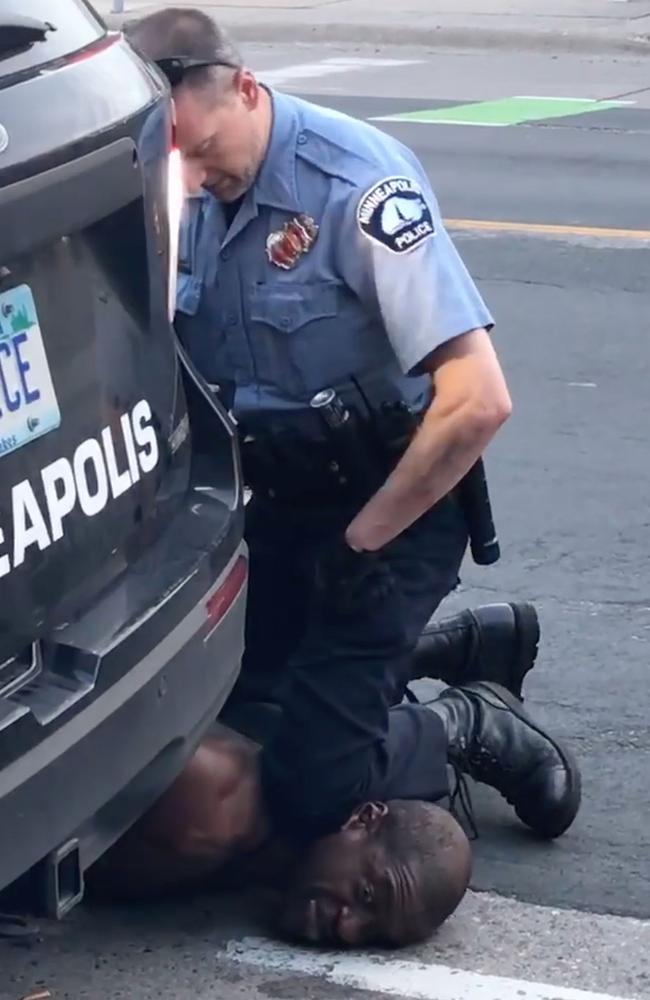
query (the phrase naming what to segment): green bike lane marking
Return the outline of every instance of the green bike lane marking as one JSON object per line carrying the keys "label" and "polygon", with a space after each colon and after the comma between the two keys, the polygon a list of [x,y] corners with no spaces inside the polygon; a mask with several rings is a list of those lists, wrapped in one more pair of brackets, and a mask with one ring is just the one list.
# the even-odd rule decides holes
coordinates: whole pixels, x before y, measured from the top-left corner
{"label": "green bike lane marking", "polygon": [[634,105],[633,101],[602,100],[574,98],[518,96],[497,100],[471,103],[372,117],[372,121],[397,121],[417,123],[501,127],[574,116]]}

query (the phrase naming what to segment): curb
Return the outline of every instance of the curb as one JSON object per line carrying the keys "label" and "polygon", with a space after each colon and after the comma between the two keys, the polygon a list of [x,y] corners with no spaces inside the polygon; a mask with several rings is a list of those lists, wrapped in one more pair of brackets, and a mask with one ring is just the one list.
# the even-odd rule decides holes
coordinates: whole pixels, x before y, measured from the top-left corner
{"label": "curb", "polygon": [[[260,44],[269,43],[315,43],[381,46],[405,46],[430,48],[485,49],[538,51],[546,53],[625,54],[650,55],[650,33],[617,37],[597,32],[574,32],[511,30],[499,30],[492,28],[467,28],[440,26],[435,27],[383,25],[375,23],[333,24],[299,24],[288,22],[260,24],[246,24],[224,17],[220,23],[236,41]],[[134,13],[105,15],[104,19],[110,28],[119,29],[123,23],[138,16]]]}

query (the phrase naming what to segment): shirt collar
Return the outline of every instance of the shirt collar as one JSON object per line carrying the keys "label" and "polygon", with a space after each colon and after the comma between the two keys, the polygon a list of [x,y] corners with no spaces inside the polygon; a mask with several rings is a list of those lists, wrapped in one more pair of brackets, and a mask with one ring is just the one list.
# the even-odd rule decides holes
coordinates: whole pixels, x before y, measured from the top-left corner
{"label": "shirt collar", "polygon": [[296,149],[300,128],[297,109],[291,98],[266,87],[272,103],[272,124],[268,147],[254,186],[254,196],[257,203],[281,210],[299,211],[300,207],[296,181]]}

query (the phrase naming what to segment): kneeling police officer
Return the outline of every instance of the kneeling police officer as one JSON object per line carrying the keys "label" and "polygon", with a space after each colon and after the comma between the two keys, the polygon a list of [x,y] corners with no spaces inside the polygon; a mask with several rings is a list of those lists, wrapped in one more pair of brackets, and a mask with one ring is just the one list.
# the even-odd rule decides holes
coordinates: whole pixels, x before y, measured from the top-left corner
{"label": "kneeling police officer", "polygon": [[[177,142],[183,154],[190,198],[182,235],[176,326],[182,343],[207,383],[220,386],[240,427],[245,478],[253,491],[245,527],[252,561],[243,673],[229,708],[253,699],[282,703],[282,720],[260,757],[262,787],[275,822],[314,837],[338,828],[359,801],[391,799],[391,794],[434,801],[448,794],[446,759],[453,731],[456,766],[475,774],[477,763],[505,796],[516,800],[523,771],[549,770],[525,820],[545,836],[563,832],[577,809],[577,773],[567,757],[517,710],[522,682],[536,657],[539,623],[531,605],[495,605],[425,628],[436,608],[454,586],[470,537],[476,561],[492,562],[497,553],[479,457],[511,411],[508,389],[489,336],[493,320],[441,222],[439,209],[423,168],[410,150],[371,126],[260,85],[229,40],[205,13],[191,8],[167,8],[130,26],[131,41],[167,75],[175,101]],[[400,714],[400,726],[389,725],[389,709],[403,700],[409,680],[424,674],[450,683],[448,718],[414,705]],[[461,748],[474,747],[471,761]]]}

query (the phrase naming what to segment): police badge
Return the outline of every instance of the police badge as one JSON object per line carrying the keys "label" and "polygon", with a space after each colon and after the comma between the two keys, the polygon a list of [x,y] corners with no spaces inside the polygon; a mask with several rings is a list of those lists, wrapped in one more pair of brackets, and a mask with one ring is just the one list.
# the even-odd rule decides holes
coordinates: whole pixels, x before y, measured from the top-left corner
{"label": "police badge", "polygon": [[281,230],[269,234],[266,244],[266,252],[271,263],[282,269],[288,270],[295,266],[299,258],[311,248],[316,238],[319,228],[314,219],[307,215],[300,214],[284,224]]}

